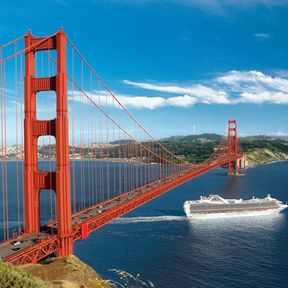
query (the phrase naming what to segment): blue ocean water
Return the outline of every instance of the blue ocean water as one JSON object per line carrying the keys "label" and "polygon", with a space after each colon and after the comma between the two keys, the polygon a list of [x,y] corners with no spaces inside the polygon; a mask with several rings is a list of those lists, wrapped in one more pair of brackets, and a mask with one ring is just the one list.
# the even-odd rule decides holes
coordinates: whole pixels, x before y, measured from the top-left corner
{"label": "blue ocean water", "polygon": [[158,288],[182,288],[231,287],[235,288],[250,287],[280,288],[288,287],[288,249],[286,245],[288,241],[288,211],[278,215],[233,219],[204,220],[192,222],[187,220],[183,211],[183,201],[197,199],[202,195],[217,193],[227,198],[240,198],[263,197],[269,194],[282,201],[288,200],[288,162],[279,162],[244,170],[245,176],[239,177],[228,177],[225,170],[220,168],[187,183],[147,204],[91,234],[88,239],[75,243],[75,254],[81,259],[96,270],[103,278],[110,279],[115,277],[109,269],[115,268],[124,270],[134,275],[139,274],[142,279],[149,279]]}

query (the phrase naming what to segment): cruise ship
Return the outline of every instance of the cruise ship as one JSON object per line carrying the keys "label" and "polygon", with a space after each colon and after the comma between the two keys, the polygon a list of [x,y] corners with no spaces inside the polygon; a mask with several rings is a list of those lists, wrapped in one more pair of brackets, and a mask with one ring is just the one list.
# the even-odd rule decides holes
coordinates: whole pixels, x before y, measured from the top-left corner
{"label": "cruise ship", "polygon": [[283,203],[277,199],[273,198],[269,195],[265,198],[262,199],[254,198],[248,200],[238,199],[225,199],[217,195],[210,195],[209,197],[205,197],[201,196],[200,200],[190,201],[184,201],[184,210],[186,214],[189,219],[204,219],[225,218],[247,216],[255,216],[260,215],[275,214],[279,213],[283,210],[288,207],[288,205]]}

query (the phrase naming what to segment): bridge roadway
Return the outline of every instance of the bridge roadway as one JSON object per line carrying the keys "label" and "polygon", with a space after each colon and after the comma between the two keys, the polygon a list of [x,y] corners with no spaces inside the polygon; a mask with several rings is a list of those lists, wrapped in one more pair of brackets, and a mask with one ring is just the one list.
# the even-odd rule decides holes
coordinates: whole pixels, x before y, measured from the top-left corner
{"label": "bridge roadway", "polygon": [[[217,167],[236,160],[242,156],[239,155],[229,159],[225,157],[218,158],[217,162],[210,159],[209,163],[205,162],[198,165],[191,166],[187,169],[151,183],[131,191],[125,193],[114,198],[98,204],[76,213],[72,217],[73,240],[77,240],[86,238],[90,232],[97,230],[104,225],[142,205],[189,180]],[[29,234],[24,233],[16,239],[4,242],[0,246],[0,257],[6,261],[18,265],[29,263],[34,263],[50,255],[58,250],[60,238],[57,235],[57,222],[52,222],[41,228],[41,232]]]}

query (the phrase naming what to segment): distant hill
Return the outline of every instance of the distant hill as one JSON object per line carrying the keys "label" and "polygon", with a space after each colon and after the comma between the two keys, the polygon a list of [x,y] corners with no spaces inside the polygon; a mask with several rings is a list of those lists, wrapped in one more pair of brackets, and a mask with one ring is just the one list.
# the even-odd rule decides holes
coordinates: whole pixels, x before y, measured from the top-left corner
{"label": "distant hill", "polygon": [[[187,135],[185,136],[181,135],[173,136],[161,139],[159,140],[162,141],[168,141],[174,142],[172,141],[179,142],[198,142],[213,141],[217,141],[221,140],[223,136],[215,133],[202,133],[204,134],[192,135]],[[288,136],[267,135],[253,135],[251,136],[239,136],[239,138],[243,140],[254,141],[272,141],[276,140],[285,142],[288,141]]]}
{"label": "distant hill", "polygon": [[248,140],[252,140],[254,141],[256,140],[261,141],[265,140],[266,141],[272,141],[276,140],[281,141],[281,140],[285,142],[286,141],[288,141],[288,137],[286,136],[267,135],[255,135],[251,136],[239,137],[242,139]]}
{"label": "distant hill", "polygon": [[[222,135],[211,133],[206,133],[198,135],[174,136],[159,140],[162,144],[175,154],[192,163],[198,163],[203,161],[209,157],[213,153],[214,149],[222,139]],[[273,161],[288,159],[288,141],[282,137],[262,135],[256,135],[254,136],[250,136],[240,137],[241,146],[243,150],[247,155],[251,166],[258,164]]]}
{"label": "distant hill", "polygon": [[213,141],[217,141],[221,140],[222,137],[223,136],[215,133],[202,133],[204,134],[195,135],[177,136],[173,136],[166,138],[160,140],[163,141],[167,141],[184,142],[198,142]]}

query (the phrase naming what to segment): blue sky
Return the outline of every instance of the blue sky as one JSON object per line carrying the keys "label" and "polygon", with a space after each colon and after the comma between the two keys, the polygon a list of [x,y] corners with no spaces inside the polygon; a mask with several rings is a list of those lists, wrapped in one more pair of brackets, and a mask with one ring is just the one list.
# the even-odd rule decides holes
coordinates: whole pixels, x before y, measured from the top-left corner
{"label": "blue sky", "polygon": [[0,1],[1,17],[0,22],[1,44],[26,33],[29,28],[37,36],[52,34],[62,25],[66,32],[89,62],[101,76],[111,89],[145,127],[158,138],[174,135],[210,132],[223,133],[228,119],[237,119],[241,135],[262,134],[288,134],[288,29],[288,1],[268,0],[241,1],[183,0],[101,0],[89,1],[67,0],[33,1],[15,1]]}

